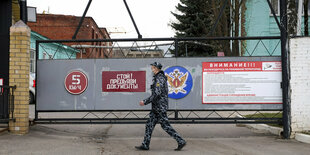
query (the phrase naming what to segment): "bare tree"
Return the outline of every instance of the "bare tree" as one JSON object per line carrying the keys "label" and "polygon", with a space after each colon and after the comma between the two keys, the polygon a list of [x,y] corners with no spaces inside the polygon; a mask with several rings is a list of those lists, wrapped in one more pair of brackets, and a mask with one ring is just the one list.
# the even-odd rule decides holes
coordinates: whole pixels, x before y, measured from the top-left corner
{"label": "bare tree", "polygon": [[[231,4],[230,4],[232,11],[232,19],[231,19],[233,26],[233,30],[232,37],[238,37],[240,36],[240,32],[239,30],[241,25],[240,24],[242,9],[241,9],[243,4],[245,0],[233,0]],[[239,56],[241,54],[239,48],[240,50],[239,44],[239,40],[234,40],[232,44],[232,56]]]}
{"label": "bare tree", "polygon": [[288,0],[288,12],[287,10],[288,18],[288,32],[290,36],[296,36],[297,32],[297,18],[298,20],[297,13],[297,9],[296,0]]}
{"label": "bare tree", "polygon": [[[239,37],[240,35],[240,22],[241,18],[242,10],[241,8],[245,6],[243,5],[245,1],[245,0],[229,0],[227,5],[223,12],[218,24],[213,35],[213,36],[230,37]],[[228,40],[226,41],[222,40],[224,41],[220,41],[221,48],[224,52],[226,56],[238,56],[240,55],[239,44],[240,44],[239,40],[234,40],[232,43],[232,50],[230,47],[230,41]],[[223,0],[219,1],[217,0],[212,0],[211,2],[211,6],[213,13],[214,17],[218,17],[220,15],[221,7],[225,6],[225,4],[223,3],[227,2]]]}
{"label": "bare tree", "polygon": [[[230,19],[230,12],[229,7],[225,7],[223,12],[218,24],[217,25],[212,35],[213,36],[229,37],[230,35],[231,28]],[[223,7],[225,2],[224,0],[219,1],[217,0],[212,0],[211,3],[211,9],[215,18],[219,17],[220,13],[221,7]],[[217,43],[221,46],[217,49],[220,50],[222,50],[225,54],[227,56],[231,56],[230,44],[229,40],[226,41],[222,40],[224,41],[220,41]],[[215,20],[211,21],[213,22],[212,25],[216,24],[215,23]],[[230,1],[227,2],[230,3]],[[225,5],[228,6],[230,5]]]}

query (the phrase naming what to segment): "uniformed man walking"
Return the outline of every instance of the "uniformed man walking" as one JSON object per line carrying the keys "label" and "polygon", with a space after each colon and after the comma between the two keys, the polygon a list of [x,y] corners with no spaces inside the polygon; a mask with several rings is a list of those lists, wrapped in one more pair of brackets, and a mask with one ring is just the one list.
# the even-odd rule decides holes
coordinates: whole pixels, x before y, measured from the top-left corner
{"label": "uniformed man walking", "polygon": [[161,70],[162,66],[159,62],[155,62],[151,64],[152,73],[153,72],[154,73],[153,80],[151,87],[152,92],[151,96],[144,100],[139,103],[142,106],[152,103],[152,109],[150,113],[149,114],[149,119],[148,119],[146,124],[144,140],[141,146],[136,146],[135,148],[139,150],[149,150],[149,147],[152,133],[154,128],[158,121],[160,123],[162,128],[171,136],[177,141],[178,145],[178,147],[174,150],[178,151],[182,149],[186,144],[186,141],[173,129],[168,120],[167,112],[168,106],[168,94],[167,77],[165,76],[163,71]]}

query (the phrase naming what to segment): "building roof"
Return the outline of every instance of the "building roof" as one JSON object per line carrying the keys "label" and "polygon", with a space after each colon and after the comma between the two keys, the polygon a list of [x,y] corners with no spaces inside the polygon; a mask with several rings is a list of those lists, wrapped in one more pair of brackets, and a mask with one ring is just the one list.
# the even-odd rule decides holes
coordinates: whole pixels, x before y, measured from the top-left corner
{"label": "building roof", "polygon": [[[50,40],[50,39],[34,31],[31,31],[31,37],[34,37],[34,40]],[[76,52],[76,53],[80,52],[80,51],[69,46],[63,44],[57,43],[50,43],[53,45],[63,47],[68,50],[71,51]]]}
{"label": "building roof", "polygon": [[[36,28],[40,27],[44,27],[47,29],[51,29],[57,27],[64,27],[69,28],[67,27],[72,27],[72,29],[70,29],[70,33],[74,33],[80,21],[81,17],[79,16],[68,15],[56,14],[37,14],[37,22],[33,23],[32,22],[28,22],[28,24],[32,29],[36,31]],[[97,28],[99,33],[106,38],[110,38],[110,37],[106,29],[107,28],[100,28],[92,17],[88,17],[88,16],[84,18],[83,22],[82,27],[88,27],[91,25]],[[61,38],[56,38],[59,39],[69,39],[67,38],[63,38],[63,36],[57,36]],[[52,21],[52,23],[48,23],[47,21]],[[39,29],[37,32],[41,33]],[[55,39],[52,37],[51,37],[51,38]],[[81,33],[81,28],[80,31]]]}

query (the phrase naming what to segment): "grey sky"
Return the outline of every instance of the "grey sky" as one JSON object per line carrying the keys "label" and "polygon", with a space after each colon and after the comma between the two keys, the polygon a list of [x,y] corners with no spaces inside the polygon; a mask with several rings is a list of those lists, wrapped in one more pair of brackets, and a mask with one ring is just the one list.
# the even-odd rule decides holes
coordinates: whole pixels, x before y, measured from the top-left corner
{"label": "grey sky", "polygon": [[[175,21],[175,18],[171,15],[170,11],[176,12],[175,7],[180,0],[127,0],[127,4],[128,4],[133,15],[140,32],[144,38],[153,37],[174,37],[174,31],[168,25],[170,21]],[[138,37],[129,16],[125,6],[122,0],[93,0],[91,5],[88,11],[87,16],[92,16],[99,26],[100,27],[112,28],[117,27],[123,28],[126,34],[115,34],[110,37],[117,38],[127,38]],[[37,13],[41,13],[44,11],[48,11],[52,14],[62,14],[71,15],[82,16],[85,8],[89,0],[27,0],[28,7],[29,6],[37,7]]]}

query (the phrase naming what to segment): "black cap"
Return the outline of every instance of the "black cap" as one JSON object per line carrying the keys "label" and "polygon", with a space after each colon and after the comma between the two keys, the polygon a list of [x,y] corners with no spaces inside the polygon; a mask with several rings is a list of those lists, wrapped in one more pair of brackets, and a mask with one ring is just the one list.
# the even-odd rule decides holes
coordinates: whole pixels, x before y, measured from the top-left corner
{"label": "black cap", "polygon": [[155,62],[149,65],[151,65],[157,67],[159,69],[163,68],[162,67],[162,66],[159,62]]}

